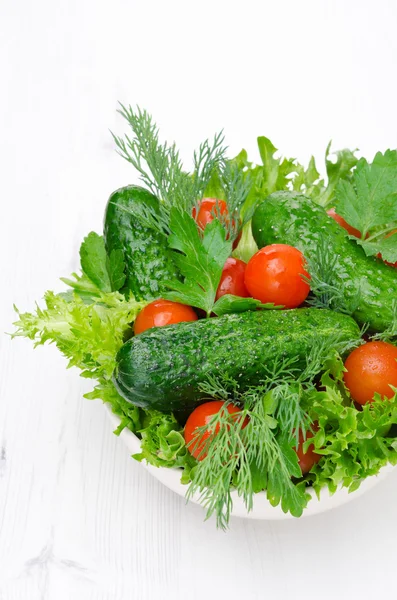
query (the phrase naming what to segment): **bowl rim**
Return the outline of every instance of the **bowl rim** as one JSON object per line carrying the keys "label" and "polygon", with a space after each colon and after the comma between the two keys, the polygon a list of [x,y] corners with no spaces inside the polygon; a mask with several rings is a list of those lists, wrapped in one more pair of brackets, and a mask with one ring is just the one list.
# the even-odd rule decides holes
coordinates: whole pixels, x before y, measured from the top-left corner
{"label": "bowl rim", "polygon": [[[345,504],[361,496],[368,490],[374,487],[396,467],[389,464],[380,469],[377,475],[370,476],[362,481],[359,488],[353,492],[349,492],[347,487],[340,487],[332,495],[326,487],[322,488],[319,497],[311,486],[306,491],[312,496],[300,519],[328,511]],[[241,497],[240,498],[235,490],[231,492],[233,505],[232,516],[248,519],[269,520],[277,520],[296,519],[289,513],[284,513],[280,506],[273,507],[267,499],[265,492],[255,493],[253,509],[248,512]],[[181,470],[176,467],[157,467],[142,460],[141,465],[157,479],[167,487],[184,498],[187,490],[187,485],[181,483]],[[119,435],[133,456],[141,451],[141,440],[125,426]],[[115,430],[120,424],[121,420],[112,410],[111,406],[105,402],[104,406],[107,414]],[[188,500],[196,504],[202,506],[200,502],[200,494],[195,494]]]}

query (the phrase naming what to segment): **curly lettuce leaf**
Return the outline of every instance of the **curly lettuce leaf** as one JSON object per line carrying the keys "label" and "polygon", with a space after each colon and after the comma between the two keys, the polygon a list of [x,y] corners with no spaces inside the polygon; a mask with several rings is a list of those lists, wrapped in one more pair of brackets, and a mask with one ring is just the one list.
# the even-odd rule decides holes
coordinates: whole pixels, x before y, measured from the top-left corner
{"label": "curly lettuce leaf", "polygon": [[45,308],[38,307],[34,313],[22,313],[17,310],[19,320],[14,324],[17,328],[12,337],[23,336],[35,341],[35,346],[41,345],[47,342],[54,343],[69,361],[68,367],[75,366],[82,370],[82,376],[92,378],[110,378],[116,364],[116,355],[124,340],[125,334],[141,309],[145,306],[146,302],[138,302],[132,297],[127,300],[120,292],[101,293],[87,305],[79,295],[73,293],[70,299],[49,291],[44,295]]}
{"label": "curly lettuce leaf", "polygon": [[144,461],[152,465],[158,467],[179,468],[183,469],[181,476],[181,483],[188,483],[191,478],[191,471],[198,462],[191,455],[187,449],[183,433],[183,429],[172,414],[164,414],[158,411],[150,410],[145,413],[142,422],[142,426],[138,432],[141,437],[141,452],[132,456],[139,461]]}
{"label": "curly lettuce leaf", "polygon": [[322,456],[321,462],[314,466],[308,477],[317,493],[317,495],[325,485],[333,494],[339,486],[348,487],[350,491],[354,491],[366,477],[376,475],[382,467],[390,463],[397,464],[397,439],[391,432],[393,425],[397,425],[397,394],[390,400],[382,399],[378,394],[372,403],[365,404],[359,411],[351,401],[347,400],[334,385],[326,385],[325,390],[313,393],[310,400],[310,416],[318,423],[319,429],[306,445],[314,444],[317,453]]}

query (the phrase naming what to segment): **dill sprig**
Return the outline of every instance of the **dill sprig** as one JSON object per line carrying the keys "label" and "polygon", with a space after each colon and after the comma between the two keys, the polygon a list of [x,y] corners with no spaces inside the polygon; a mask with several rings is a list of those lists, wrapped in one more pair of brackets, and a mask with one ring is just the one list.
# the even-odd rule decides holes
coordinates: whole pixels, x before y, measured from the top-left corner
{"label": "dill sprig", "polygon": [[380,333],[375,334],[372,338],[374,340],[378,340],[395,343],[397,342],[397,301],[395,298],[392,302],[392,319],[390,324],[388,328],[384,331]]}
{"label": "dill sprig", "polygon": [[159,211],[155,211],[149,206],[134,207],[134,214],[146,226],[168,236],[171,207],[176,207],[191,214],[193,208],[198,199],[203,195],[212,174],[216,169],[221,169],[224,163],[225,151],[223,132],[216,134],[212,141],[205,140],[195,152],[193,157],[194,169],[192,174],[185,172],[179,152],[174,144],[161,143],[159,139],[159,129],[147,112],[138,107],[134,112],[131,106],[120,105],[119,112],[128,123],[132,131],[132,136],[127,135],[123,138],[112,134],[120,155],[134,166],[138,172],[142,181],[150,191],[160,199]]}
{"label": "dill sprig", "polygon": [[[268,366],[267,371],[260,384],[242,392],[238,380],[226,375],[219,377],[210,377],[200,385],[200,390],[210,398],[218,398],[226,403],[205,427],[198,428],[192,443],[193,449],[200,448],[201,458],[192,473],[192,480],[187,494],[188,498],[197,495],[207,511],[207,518],[215,514],[218,526],[226,529],[233,507],[233,492],[242,498],[248,511],[252,509],[255,493],[264,489],[270,502],[275,506],[279,504],[285,512],[289,511],[295,516],[302,514],[308,500],[296,452],[301,433],[305,439],[309,431],[314,432],[312,420],[309,414],[313,396],[318,393],[316,385],[321,373],[327,374],[327,379],[337,385],[343,373],[343,362],[340,354],[360,343],[359,339],[351,341],[350,345],[342,344],[337,331],[326,345],[320,340],[312,346],[304,368],[299,368],[296,359],[279,356]],[[229,414],[227,407],[231,403],[237,405],[241,412]]]}
{"label": "dill sprig", "polygon": [[311,279],[305,278],[311,289],[311,293],[306,302],[311,306],[318,308],[330,308],[336,311],[344,314],[353,315],[359,307],[362,294],[359,286],[352,294],[343,281],[339,281],[335,286],[335,269],[338,261],[338,257],[330,252],[325,238],[320,238],[313,254],[307,261],[308,271]]}

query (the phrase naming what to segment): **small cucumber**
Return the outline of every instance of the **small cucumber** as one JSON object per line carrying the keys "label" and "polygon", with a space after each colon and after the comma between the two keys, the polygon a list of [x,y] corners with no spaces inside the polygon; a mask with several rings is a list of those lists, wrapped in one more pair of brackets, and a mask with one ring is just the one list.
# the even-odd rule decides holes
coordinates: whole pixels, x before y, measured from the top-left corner
{"label": "small cucumber", "polygon": [[359,324],[368,324],[372,331],[384,331],[393,321],[393,300],[397,300],[397,270],[372,257],[367,257],[363,249],[355,242],[348,238],[346,231],[329,216],[324,209],[305,196],[291,192],[275,192],[266,198],[257,208],[252,219],[252,230],[254,238],[259,248],[275,243],[283,243],[297,247],[304,255],[308,261],[315,260],[318,245],[323,243],[333,257],[337,257],[329,283],[339,289],[344,303],[355,307],[353,316]]}
{"label": "small cucumber", "polygon": [[147,300],[159,298],[163,293],[162,281],[176,277],[176,270],[164,239],[160,234],[143,226],[134,215],[134,207],[143,203],[154,210],[158,210],[158,199],[144,188],[133,185],[118,189],[112,193],[107,204],[104,221],[104,236],[106,248],[108,255],[114,248],[123,250],[126,267],[126,282],[122,292],[127,293],[132,292],[137,300]]}
{"label": "small cucumber", "polygon": [[199,384],[207,380],[209,376],[229,375],[239,381],[241,390],[259,383],[268,372],[277,357],[297,357],[299,366],[303,366],[314,341],[335,342],[335,336],[343,343],[359,338],[359,330],[354,320],[347,316],[328,310],[310,308],[284,311],[268,310],[227,315],[221,317],[183,323],[150,329],[132,338],[123,345],[118,354],[114,380],[116,388],[125,399],[138,406],[168,412],[189,408],[202,401],[205,396],[199,389]]}

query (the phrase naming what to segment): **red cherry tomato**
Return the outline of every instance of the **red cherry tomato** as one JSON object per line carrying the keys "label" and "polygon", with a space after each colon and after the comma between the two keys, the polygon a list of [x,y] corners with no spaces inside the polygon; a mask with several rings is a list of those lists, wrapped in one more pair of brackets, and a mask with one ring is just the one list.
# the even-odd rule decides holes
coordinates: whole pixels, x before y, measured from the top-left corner
{"label": "red cherry tomato", "polygon": [[216,301],[223,295],[230,294],[242,297],[249,297],[249,293],[245,286],[244,280],[246,267],[246,263],[238,259],[232,258],[228,258],[225,263],[216,295]]}
{"label": "red cherry tomato", "polygon": [[305,268],[305,260],[303,254],[297,249],[291,246],[282,244],[274,244],[265,247],[258,251],[250,260],[247,265],[245,275],[245,284],[247,289],[252,296],[264,303],[273,303],[277,305],[282,305],[287,308],[295,308],[302,304],[309,294],[310,287],[303,277],[310,278]]}
{"label": "red cherry tomato", "polygon": [[342,217],[336,213],[334,208],[333,208],[329,210],[328,209],[327,214],[332,218],[348,232],[349,234],[358,238],[361,238],[361,234],[359,230],[356,229],[347,223],[343,217]]}
{"label": "red cherry tomato", "polygon": [[[306,452],[303,451],[303,445],[306,440],[311,438],[315,435],[311,431],[307,431],[305,438],[302,433],[304,432],[300,431],[299,436],[299,443],[297,448],[294,449],[298,457],[298,461],[303,475],[309,472],[312,468],[322,457],[314,451],[314,444],[310,444]],[[315,432],[318,430],[318,426],[315,422],[312,426],[312,428]]]}
{"label": "red cherry tomato", "polygon": [[134,324],[134,331],[135,335],[142,333],[144,331],[153,327],[160,327],[181,322],[194,321],[198,319],[197,315],[191,307],[178,303],[163,299],[159,299],[150,303],[139,312]]}
{"label": "red cherry tomato", "polygon": [[[206,456],[204,450],[206,440],[213,434],[208,428],[202,436],[198,437],[197,429],[208,425],[213,417],[222,409],[225,404],[223,401],[212,401],[199,405],[190,415],[187,420],[184,431],[185,442],[190,453],[198,460],[203,460]],[[228,413],[237,415],[242,411],[236,406],[228,403],[227,408]],[[220,428],[219,423],[215,429],[215,434],[219,432]],[[244,419],[243,428],[248,424],[248,419]]]}
{"label": "red cherry tomato", "polygon": [[228,214],[228,210],[226,202],[223,200],[212,198],[204,198],[199,202],[198,213],[195,206],[192,211],[192,215],[201,229],[204,230],[209,223],[215,218],[213,217],[219,217],[223,215],[226,217]]}
{"label": "red cherry tomato", "polygon": [[366,343],[352,351],[345,362],[345,367],[347,370],[344,374],[344,381],[354,401],[362,405],[373,401],[375,392],[389,399],[395,395],[390,385],[397,387],[397,347],[391,344],[380,341]]}
{"label": "red cherry tomato", "polygon": [[[228,208],[226,203],[224,200],[213,198],[203,198],[199,203],[198,212],[195,206],[192,210],[192,216],[196,221],[200,229],[204,230],[207,225],[216,217],[223,217],[224,223],[229,224],[228,215]],[[242,235],[240,231],[236,239],[233,243],[233,250],[237,247]],[[234,219],[232,222],[233,226],[235,225]]]}
{"label": "red cherry tomato", "polygon": [[[395,268],[397,268],[397,260],[395,263],[391,263],[387,261],[384,261],[386,264]],[[387,238],[391,237],[393,235],[397,234],[397,230],[395,230],[388,234],[386,237]],[[381,253],[378,253],[377,258],[383,259]]]}

